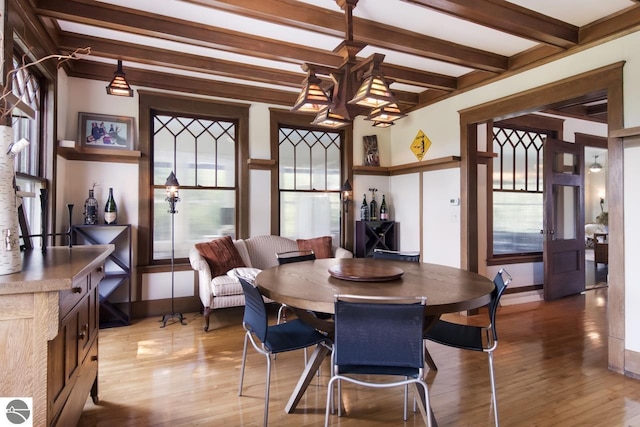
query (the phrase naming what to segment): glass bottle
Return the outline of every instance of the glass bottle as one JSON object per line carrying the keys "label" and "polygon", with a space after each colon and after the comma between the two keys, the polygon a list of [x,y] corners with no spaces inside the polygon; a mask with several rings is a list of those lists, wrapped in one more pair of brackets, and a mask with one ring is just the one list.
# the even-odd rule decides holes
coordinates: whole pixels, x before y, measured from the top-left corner
{"label": "glass bottle", "polygon": [[363,197],[363,202],[361,206],[360,213],[360,219],[363,221],[368,221],[369,219],[369,208],[366,199],[366,194],[364,194]]}
{"label": "glass bottle", "polygon": [[372,193],[371,197],[372,197],[369,207],[369,211],[370,221],[374,221],[378,220],[378,207],[377,202],[375,199],[375,193],[376,189],[372,189],[371,191]]}
{"label": "glass bottle", "polygon": [[96,225],[98,222],[98,202],[94,196],[94,191],[92,188],[89,192],[89,197],[85,200],[84,207],[84,224],[89,225]]}
{"label": "glass bottle", "polygon": [[109,187],[109,195],[105,206],[104,215],[104,220],[105,224],[117,224],[117,206],[115,201],[113,197],[113,189]]}
{"label": "glass bottle", "polygon": [[382,196],[382,201],[380,207],[380,220],[387,220],[389,219],[389,215],[384,193]]}

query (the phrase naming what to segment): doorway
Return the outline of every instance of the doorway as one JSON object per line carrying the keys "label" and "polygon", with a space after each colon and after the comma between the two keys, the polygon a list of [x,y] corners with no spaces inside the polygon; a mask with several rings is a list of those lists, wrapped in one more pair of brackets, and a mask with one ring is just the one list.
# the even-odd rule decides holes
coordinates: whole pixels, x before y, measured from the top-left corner
{"label": "doorway", "polygon": [[[524,112],[543,111],[565,105],[570,101],[584,100],[590,97],[599,98],[606,97],[608,104],[607,126],[609,130],[623,129],[622,76],[623,63],[618,63],[588,72],[579,75],[478,106],[460,111],[461,129],[461,147],[462,159],[461,170],[462,182],[461,195],[464,208],[461,212],[461,227],[467,232],[463,234],[461,259],[462,265],[472,271],[478,271],[480,267],[479,246],[479,231],[484,225],[477,222],[479,204],[477,186],[478,168],[484,155],[478,149],[478,125],[496,118],[502,119],[516,116]],[[610,263],[609,268],[609,349],[609,366],[613,369],[621,371],[620,361],[624,359],[624,296],[625,282],[623,264]],[[623,201],[623,181],[622,146],[611,138],[608,142],[608,158],[610,162],[607,177],[609,188],[608,198],[609,206],[614,206],[621,212],[610,212],[615,218],[622,217]],[[609,247],[609,257],[621,260],[625,257],[623,245],[614,245]],[[609,228],[609,239],[621,238],[624,232],[622,220],[615,226]]]}

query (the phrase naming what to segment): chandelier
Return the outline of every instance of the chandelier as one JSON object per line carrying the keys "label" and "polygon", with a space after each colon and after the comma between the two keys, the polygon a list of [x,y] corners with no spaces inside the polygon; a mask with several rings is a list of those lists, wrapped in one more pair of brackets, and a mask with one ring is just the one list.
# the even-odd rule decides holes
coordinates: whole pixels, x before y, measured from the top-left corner
{"label": "chandelier", "polygon": [[[308,73],[303,83],[303,88],[291,111],[312,112],[317,114],[312,124],[333,128],[340,128],[350,124],[357,115],[367,115],[366,119],[374,122],[372,126],[385,127],[392,126],[394,121],[405,116],[400,110],[396,99],[379,69],[380,65],[384,59],[384,55],[376,53],[361,61],[357,61],[356,54],[367,45],[353,40],[353,12],[358,0],[336,0],[337,4],[345,11],[346,29],[345,40],[333,50],[345,58],[343,63],[338,69],[310,63],[302,64],[303,70]],[[323,82],[316,74],[329,76],[332,82],[327,89],[322,87]]]}
{"label": "chandelier", "polygon": [[600,172],[603,168],[603,167],[597,160],[599,156],[598,155],[594,155],[594,160],[593,164],[590,165],[589,170],[594,173],[596,173]]}

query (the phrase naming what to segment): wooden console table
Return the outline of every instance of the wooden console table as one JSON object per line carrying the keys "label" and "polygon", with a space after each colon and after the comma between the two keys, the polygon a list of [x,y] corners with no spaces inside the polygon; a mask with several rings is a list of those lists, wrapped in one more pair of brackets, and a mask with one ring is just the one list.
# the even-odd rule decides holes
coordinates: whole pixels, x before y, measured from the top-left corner
{"label": "wooden console table", "polygon": [[76,425],[89,393],[97,401],[98,355],[98,283],[104,275],[104,261],[114,249],[113,245],[96,245],[98,246],[48,247],[45,255],[36,249],[23,253],[23,267],[22,272],[0,276],[0,341],[6,346],[0,354],[0,397],[29,397],[33,399],[32,416],[33,426],[65,426]]}
{"label": "wooden console table", "polygon": [[594,233],[594,264],[603,263],[608,265],[608,233]]}

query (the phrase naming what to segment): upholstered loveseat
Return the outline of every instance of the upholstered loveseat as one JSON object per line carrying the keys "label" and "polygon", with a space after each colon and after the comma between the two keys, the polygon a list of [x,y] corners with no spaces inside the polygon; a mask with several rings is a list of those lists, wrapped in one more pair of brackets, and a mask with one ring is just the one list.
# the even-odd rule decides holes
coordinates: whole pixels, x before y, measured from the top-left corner
{"label": "upholstered loveseat", "polygon": [[[310,241],[317,243],[324,238],[295,241],[288,238],[272,235],[265,235],[244,239],[232,240],[227,238],[226,242],[218,239],[226,253],[222,266],[217,260],[203,255],[203,244],[196,245],[190,249],[189,259],[192,268],[198,272],[199,286],[199,296],[202,303],[205,322],[204,330],[208,332],[211,310],[244,305],[244,297],[238,276],[250,279],[254,277],[260,270],[276,266],[277,262],[276,253],[299,250],[303,248]],[[330,254],[325,250],[324,256],[328,256],[340,258],[348,258],[353,257],[352,253],[345,249],[329,245]],[[317,252],[319,258],[323,255]],[[222,250],[215,248],[218,253]]]}

